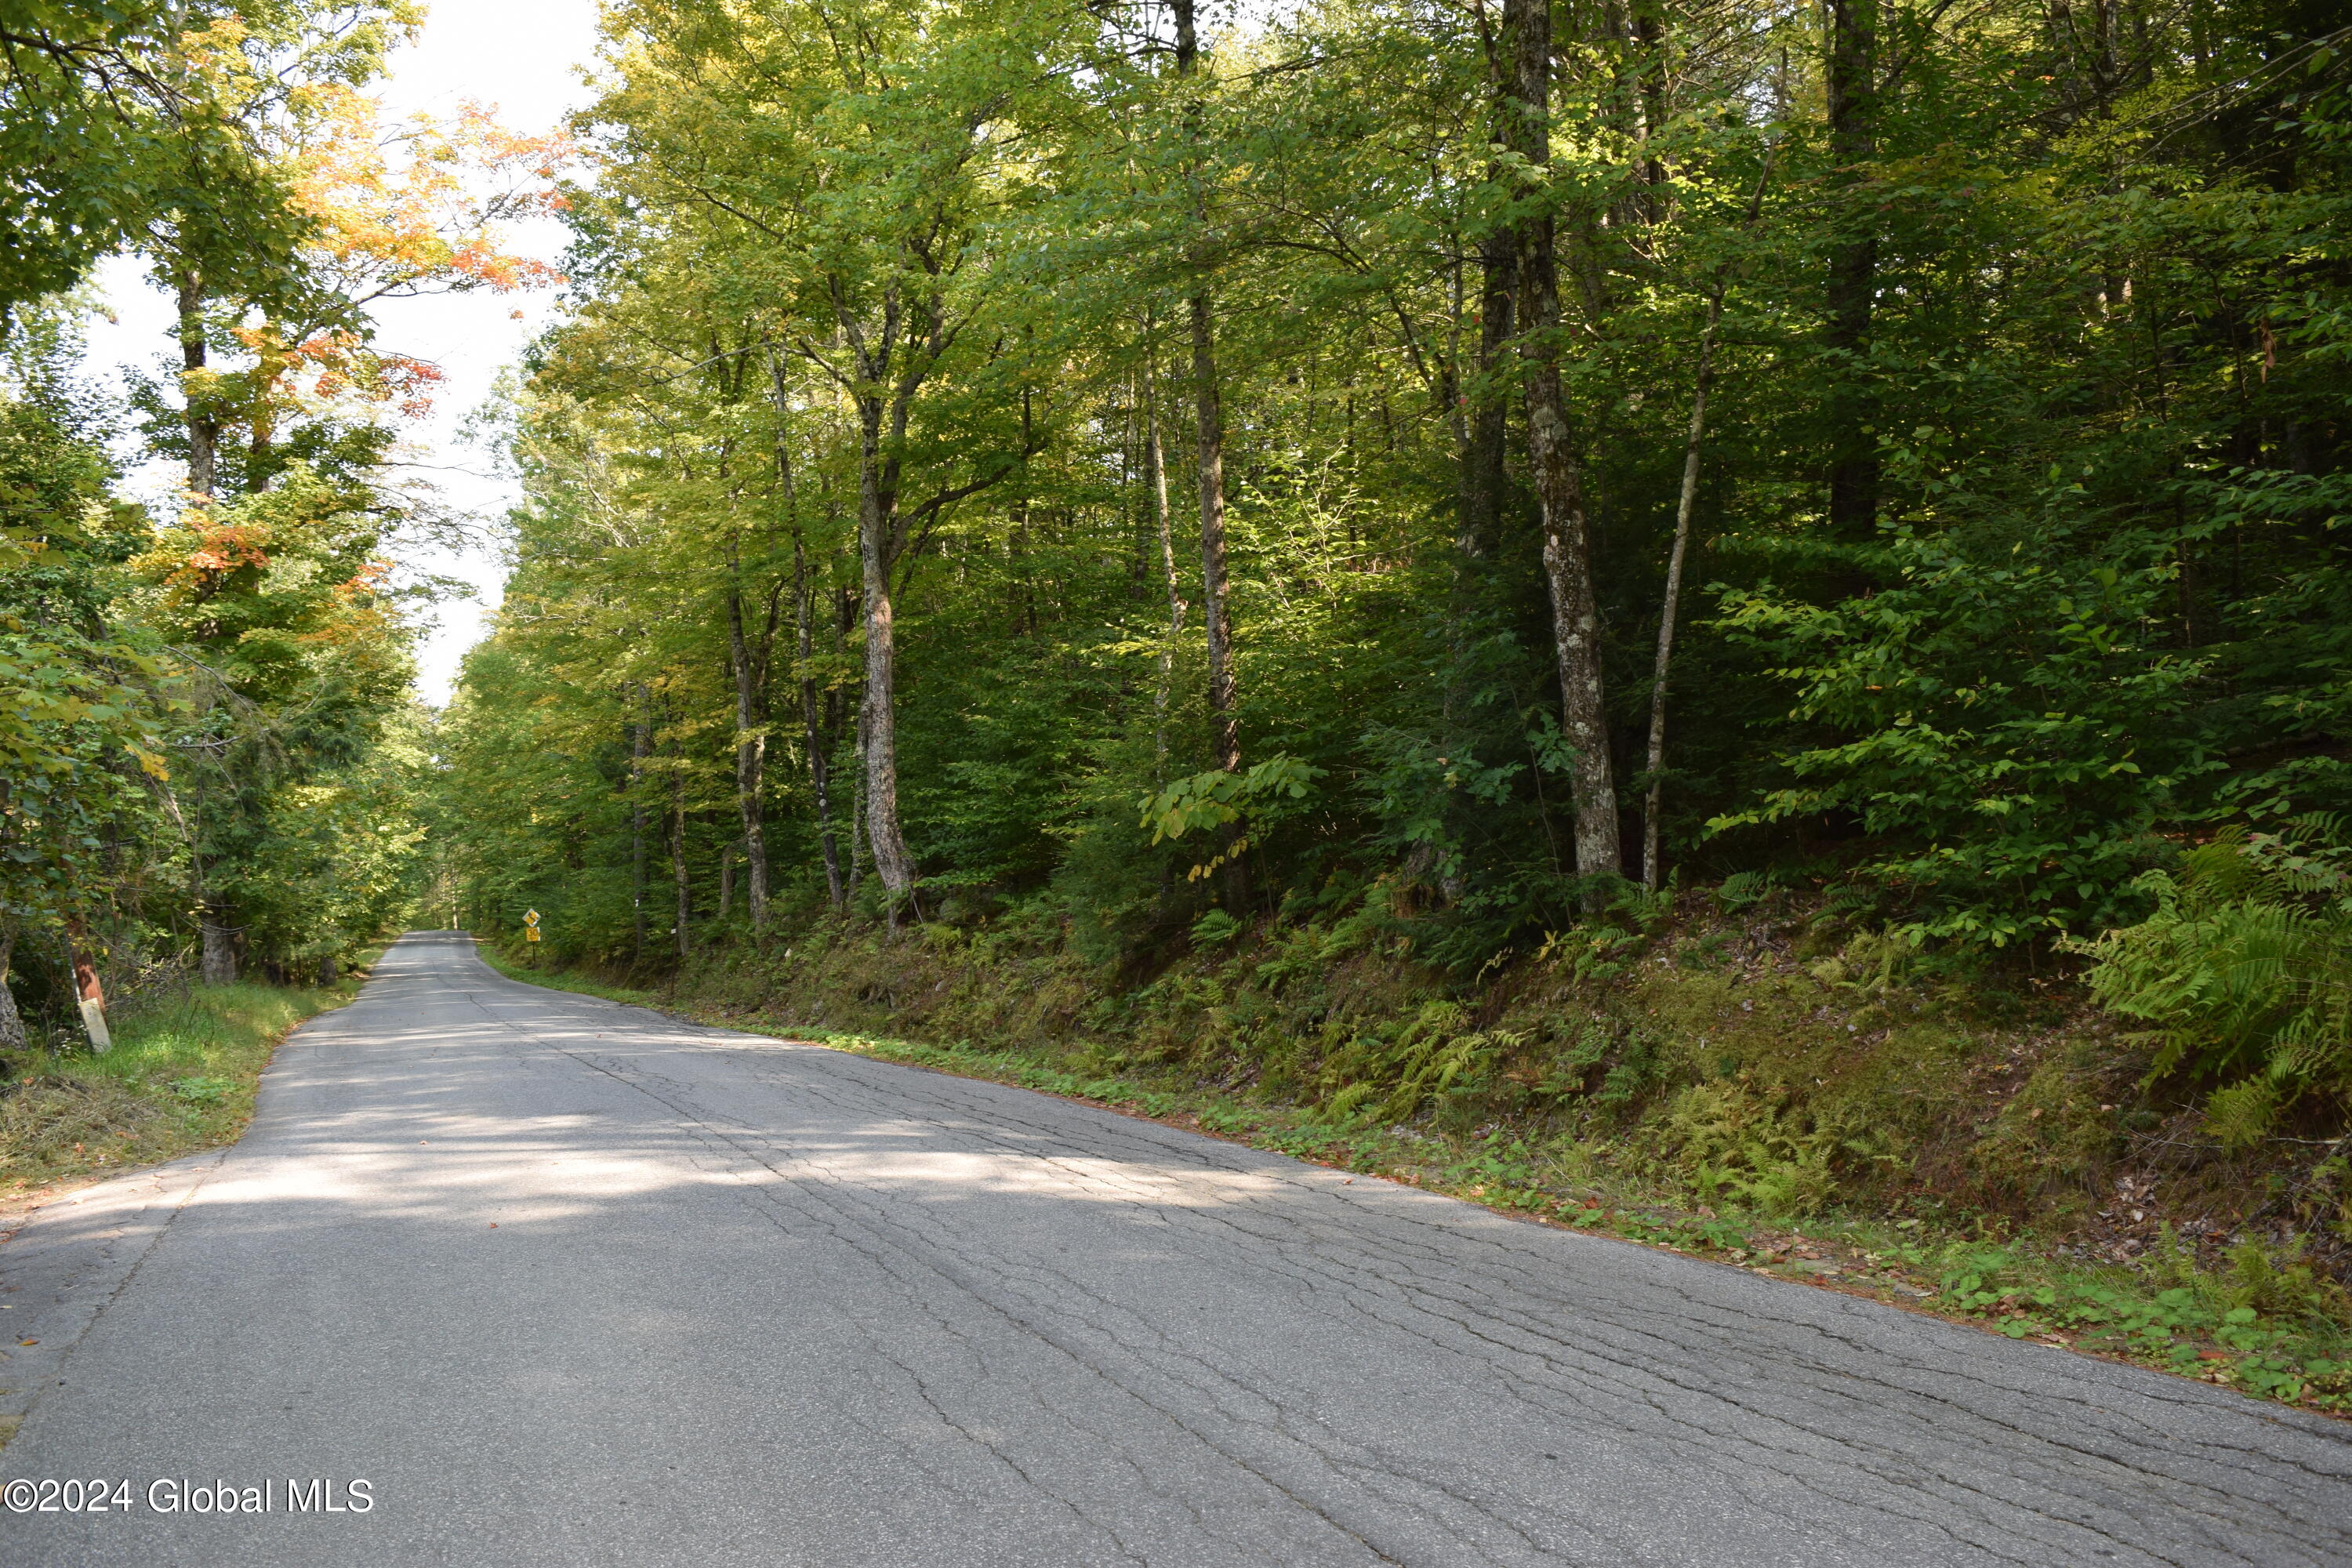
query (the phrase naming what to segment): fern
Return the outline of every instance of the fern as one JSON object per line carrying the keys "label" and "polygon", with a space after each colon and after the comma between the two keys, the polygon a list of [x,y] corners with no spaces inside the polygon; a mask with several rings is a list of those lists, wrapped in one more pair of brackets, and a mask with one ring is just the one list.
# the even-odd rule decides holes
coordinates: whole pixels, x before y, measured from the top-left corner
{"label": "fern", "polygon": [[[2150,873],[2140,885],[2157,900],[2157,910],[2142,922],[2073,946],[2095,960],[2087,976],[2093,993],[2114,1012],[2149,1023],[2158,1047],[2150,1079],[2183,1069],[2223,1085],[2213,1104],[2212,1129],[2227,1142],[2244,1144],[2259,1137],[2269,1110],[2308,1089],[2352,1086],[2352,858],[2339,817],[2310,816],[2263,833],[2234,826],[2184,857],[2178,874]],[[2263,1089],[2229,1092],[2230,1086],[2257,1081]]]}

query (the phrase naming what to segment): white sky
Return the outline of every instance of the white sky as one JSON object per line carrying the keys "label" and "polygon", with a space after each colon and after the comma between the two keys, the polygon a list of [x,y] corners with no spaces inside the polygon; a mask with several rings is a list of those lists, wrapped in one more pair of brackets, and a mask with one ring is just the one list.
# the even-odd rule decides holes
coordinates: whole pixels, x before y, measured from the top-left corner
{"label": "white sky", "polygon": [[[494,105],[503,123],[520,132],[544,132],[586,99],[577,68],[592,61],[596,37],[596,0],[442,0],[432,8],[418,42],[394,56],[389,80],[374,88],[394,115],[449,112],[466,99]],[[375,309],[380,346],[437,363],[445,374],[432,419],[406,428],[410,460],[427,466],[451,508],[494,521],[514,500],[512,485],[494,476],[490,455],[461,445],[457,433],[466,416],[487,400],[497,375],[547,321],[552,297],[542,291],[504,295],[484,292],[388,301]],[[463,579],[479,596],[446,600],[428,613],[432,627],[419,648],[420,695],[436,705],[446,703],[461,658],[482,634],[485,612],[497,605],[504,572],[493,548],[478,547],[458,555],[412,551],[399,563],[412,572]],[[159,355],[176,357],[170,305],[135,261],[119,258],[100,267],[97,280],[116,320],[92,323],[89,369],[97,378],[111,381],[115,365],[157,370]],[[554,263],[566,237],[561,225],[548,218],[512,230],[509,247]],[[176,485],[177,474],[133,475],[132,488],[147,494]]]}

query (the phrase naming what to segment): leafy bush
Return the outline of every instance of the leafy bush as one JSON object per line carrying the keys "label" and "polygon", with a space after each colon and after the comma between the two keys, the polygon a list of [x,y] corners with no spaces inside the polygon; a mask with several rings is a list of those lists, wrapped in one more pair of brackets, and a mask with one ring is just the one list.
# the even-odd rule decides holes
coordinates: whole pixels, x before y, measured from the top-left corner
{"label": "leafy bush", "polygon": [[1714,830],[1843,813],[1860,822],[1878,852],[1863,872],[1916,905],[1913,934],[1999,946],[2110,923],[2135,910],[2132,876],[2148,863],[2152,835],[2184,778],[2203,768],[2189,717],[2200,665],[2179,656],[2160,629],[2158,613],[2174,588],[2168,541],[2155,533],[2105,534],[2086,522],[2076,487],[2056,482],[2027,518],[1945,531],[1891,525],[1875,560],[1891,583],[1879,594],[1823,608],[1767,588],[1727,593],[1723,629],[1783,664],[1777,673],[1801,688],[1795,718],[1847,737],[1786,758],[1796,781],[1749,810],[1715,818]]}

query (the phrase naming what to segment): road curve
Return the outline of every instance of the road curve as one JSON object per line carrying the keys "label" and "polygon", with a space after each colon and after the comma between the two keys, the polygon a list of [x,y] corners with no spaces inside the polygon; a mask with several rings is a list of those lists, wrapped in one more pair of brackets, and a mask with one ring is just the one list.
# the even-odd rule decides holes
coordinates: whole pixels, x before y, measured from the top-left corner
{"label": "road curve", "polygon": [[[12,1401],[31,1408],[0,1475],[129,1481],[130,1510],[0,1515],[0,1563],[44,1564],[918,1565],[1504,1563],[1795,1565],[2352,1563],[2352,1431],[2212,1388],[2020,1343],[1700,1261],[1503,1218],[1469,1205],[1010,1089],[715,1029],[502,979],[452,934],[416,933],[393,948],[357,1002],[298,1031],[265,1079],[258,1116],[235,1149],[52,1204],[0,1249]],[[220,1482],[262,1489],[268,1513],[188,1512]]]}

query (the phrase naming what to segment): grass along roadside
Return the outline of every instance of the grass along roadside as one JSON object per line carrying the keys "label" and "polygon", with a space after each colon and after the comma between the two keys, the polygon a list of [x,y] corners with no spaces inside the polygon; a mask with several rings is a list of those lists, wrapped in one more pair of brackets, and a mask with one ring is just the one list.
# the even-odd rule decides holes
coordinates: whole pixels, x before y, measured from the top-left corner
{"label": "grass along roadside", "polygon": [[2332,1415],[2352,1415],[2352,1338],[2311,1272],[2248,1246],[2218,1268],[2202,1266],[2189,1247],[2168,1244],[2130,1266],[2080,1263],[2028,1233],[1832,1210],[1795,1224],[1737,1204],[1691,1205],[1685,1194],[1634,1186],[1571,1139],[1531,1139],[1500,1125],[1457,1136],[1424,1127],[1362,1125],[1296,1105],[1257,1101],[1222,1087],[1132,1069],[1107,1075],[1073,1072],[1043,1051],[932,1044],[788,1025],[762,1016],[529,966],[483,942],[480,956],[508,977],[751,1032],[814,1041],[875,1058],[1080,1100],[1343,1170],[1392,1179],[1537,1221],[1679,1251],[1779,1279],[1855,1294],[2023,1340],[2142,1364]]}
{"label": "grass along roadside", "polygon": [[255,984],[191,987],[183,994],[156,1000],[113,1019],[113,1047],[106,1053],[37,1051],[20,1060],[0,1089],[0,1204],[46,1196],[64,1187],[235,1142],[251,1119],[259,1078],[278,1044],[298,1023],[351,1001],[367,976],[364,963],[331,987],[284,988]]}

